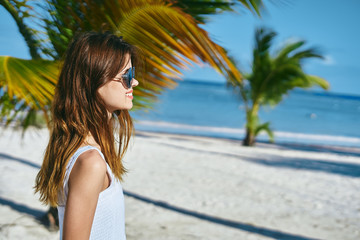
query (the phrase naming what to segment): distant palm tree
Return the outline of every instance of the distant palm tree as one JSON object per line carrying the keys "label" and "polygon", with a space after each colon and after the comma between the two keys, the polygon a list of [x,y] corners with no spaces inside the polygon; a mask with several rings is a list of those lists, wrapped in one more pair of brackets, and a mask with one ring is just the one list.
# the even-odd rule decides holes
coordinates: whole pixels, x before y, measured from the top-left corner
{"label": "distant palm tree", "polygon": [[260,123],[258,112],[261,106],[268,105],[277,105],[289,91],[295,88],[308,88],[317,85],[324,89],[329,89],[329,84],[325,79],[315,76],[306,74],[303,69],[303,64],[305,60],[312,58],[323,58],[316,49],[312,48],[301,50],[300,49],[305,43],[305,41],[299,41],[288,43],[271,56],[270,49],[273,40],[276,35],[274,31],[264,28],[258,28],[255,34],[255,46],[253,52],[252,72],[249,74],[244,74],[244,81],[242,82],[229,79],[229,82],[240,95],[244,102],[246,114],[246,135],[243,141],[243,145],[248,146],[254,145],[256,136],[262,131],[266,131],[273,142],[273,135],[268,122],[264,123]]}

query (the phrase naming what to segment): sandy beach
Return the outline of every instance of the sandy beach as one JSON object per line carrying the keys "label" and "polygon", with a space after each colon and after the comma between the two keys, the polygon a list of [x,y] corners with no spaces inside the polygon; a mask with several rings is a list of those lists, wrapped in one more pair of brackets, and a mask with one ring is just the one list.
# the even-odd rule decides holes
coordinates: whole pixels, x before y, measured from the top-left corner
{"label": "sandy beach", "polygon": [[[297,145],[278,145],[262,143],[253,148],[242,147],[240,142],[232,140],[145,132],[137,132],[125,159],[125,165],[129,171],[123,181],[126,209],[126,224],[127,240],[187,240],[204,239],[219,240],[292,239],[301,240],[316,239],[351,240],[360,239],[360,148],[328,147]],[[48,137],[48,131],[31,129],[21,139],[21,132],[0,128],[0,239],[59,239],[59,232],[50,231],[36,219],[45,213],[47,208],[38,201],[38,196],[33,194],[34,179],[40,166]]]}

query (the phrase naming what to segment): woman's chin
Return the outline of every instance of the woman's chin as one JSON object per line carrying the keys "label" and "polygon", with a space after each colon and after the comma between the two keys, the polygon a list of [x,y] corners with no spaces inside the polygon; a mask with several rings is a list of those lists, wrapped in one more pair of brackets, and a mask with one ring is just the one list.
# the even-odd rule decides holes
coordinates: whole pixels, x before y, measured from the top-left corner
{"label": "woman's chin", "polygon": [[132,109],[133,105],[133,103],[131,102],[129,103],[128,103],[124,106],[121,107],[120,110],[128,110]]}

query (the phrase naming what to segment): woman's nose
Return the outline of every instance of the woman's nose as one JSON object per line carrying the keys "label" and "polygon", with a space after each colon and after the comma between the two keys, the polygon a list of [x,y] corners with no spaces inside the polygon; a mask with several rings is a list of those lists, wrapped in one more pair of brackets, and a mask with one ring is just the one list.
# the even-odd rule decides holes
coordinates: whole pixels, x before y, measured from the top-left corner
{"label": "woman's nose", "polygon": [[132,85],[131,83],[132,87],[134,87],[138,86],[139,82],[134,78],[132,81]]}

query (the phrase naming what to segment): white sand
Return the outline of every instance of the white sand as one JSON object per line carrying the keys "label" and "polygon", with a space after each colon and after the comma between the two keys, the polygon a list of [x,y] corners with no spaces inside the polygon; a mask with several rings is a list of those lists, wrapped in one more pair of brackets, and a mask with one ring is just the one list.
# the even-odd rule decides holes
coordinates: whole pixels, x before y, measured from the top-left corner
{"label": "white sand", "polygon": [[[242,147],[238,141],[142,132],[137,134],[126,156],[125,164],[129,171],[123,184],[126,196],[126,220],[128,240],[195,239],[332,239],[337,240],[360,239],[360,149],[333,148],[315,152],[313,148],[297,150],[291,147],[283,147],[267,144],[260,144],[255,148]],[[47,207],[41,205],[33,194],[34,179],[40,165],[47,140],[47,130],[36,131],[30,130],[21,141],[20,133],[6,130],[0,134],[0,239],[59,239],[58,232],[50,232],[36,221],[35,217],[46,211]],[[146,200],[144,201],[127,195],[134,194]]]}

